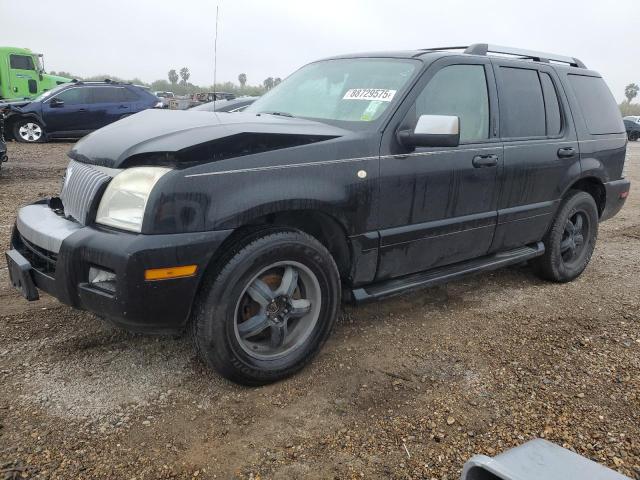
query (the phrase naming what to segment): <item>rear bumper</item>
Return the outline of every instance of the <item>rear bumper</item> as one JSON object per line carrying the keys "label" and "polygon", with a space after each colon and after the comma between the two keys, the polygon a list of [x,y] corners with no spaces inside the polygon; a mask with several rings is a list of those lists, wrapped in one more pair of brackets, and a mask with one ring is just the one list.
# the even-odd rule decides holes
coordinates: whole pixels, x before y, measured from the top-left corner
{"label": "rear bumper", "polygon": [[[84,227],[57,216],[44,202],[28,206],[21,210],[12,235],[11,246],[31,263],[30,273],[37,288],[54,296],[65,304],[92,312],[128,329],[156,333],[181,331],[186,325],[198,287],[208,264],[220,245],[231,231],[224,231],[162,235],[145,235],[128,233],[95,226]],[[195,276],[168,280],[146,281],[144,275],[145,269],[160,268],[194,264],[198,267]],[[89,270],[92,266],[115,274],[115,289],[109,291],[89,283]]]}
{"label": "rear bumper", "polygon": [[606,195],[606,200],[605,207],[602,213],[600,220],[603,221],[607,220],[616,215],[621,209],[623,207],[630,189],[630,181],[624,178],[619,180],[604,183]]}

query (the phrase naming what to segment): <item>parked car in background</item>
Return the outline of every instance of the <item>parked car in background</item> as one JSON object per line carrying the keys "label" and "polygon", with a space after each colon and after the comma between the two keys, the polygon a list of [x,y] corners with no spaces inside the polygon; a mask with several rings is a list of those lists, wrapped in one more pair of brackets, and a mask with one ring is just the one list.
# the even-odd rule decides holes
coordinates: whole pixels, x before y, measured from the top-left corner
{"label": "parked car in background", "polygon": [[30,301],[38,298],[38,288],[73,306],[134,330],[158,333],[190,331],[197,352],[206,363],[233,381],[254,385],[276,381],[297,372],[319,352],[331,332],[344,297],[354,302],[374,300],[527,261],[541,278],[560,283],[577,279],[588,265],[596,244],[599,223],[620,212],[631,185],[623,174],[627,140],[617,103],[601,76],[576,58],[477,43],[460,52],[456,48],[350,55],[318,61],[301,68],[240,113],[205,114],[195,111],[147,111],[108,126],[74,145],[60,196],[20,208],[7,255],[10,280]]}
{"label": "parked car in background", "polygon": [[46,74],[42,62],[42,54],[33,53],[29,49],[13,47],[0,47],[0,99],[19,99],[32,98],[57,86],[72,81],[68,78]]}
{"label": "parked car in background", "polygon": [[146,89],[139,86],[111,81],[97,82],[84,82],[76,81],[68,84],[61,85],[42,94],[32,101],[24,103],[12,103],[7,105],[6,131],[15,141],[29,143],[42,142],[56,138],[79,138],[95,130],[134,113],[150,108],[163,106],[157,97]]}
{"label": "parked car in background", "polygon": [[232,93],[226,92],[201,92],[192,95],[192,100],[200,102],[210,102],[220,100],[228,100],[235,99],[236,95]]}
{"label": "parked car in background", "polygon": [[169,91],[155,91],[154,94],[159,98],[162,103],[162,108],[169,108],[170,103],[171,99],[174,99],[175,97],[174,93]]}
{"label": "parked car in background", "polygon": [[640,117],[626,117],[623,119],[627,135],[628,141],[637,141],[640,137]]}
{"label": "parked car in background", "polygon": [[241,112],[260,97],[242,97],[230,100],[219,100],[206,103],[195,106],[189,109],[196,111],[227,112],[232,113],[237,112]]}

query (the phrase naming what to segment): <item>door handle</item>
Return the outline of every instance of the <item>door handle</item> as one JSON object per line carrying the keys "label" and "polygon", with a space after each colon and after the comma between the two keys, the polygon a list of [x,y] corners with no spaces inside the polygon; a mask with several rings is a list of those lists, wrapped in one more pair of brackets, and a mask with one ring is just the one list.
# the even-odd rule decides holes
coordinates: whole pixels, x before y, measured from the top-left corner
{"label": "door handle", "polygon": [[84,108],[80,108],[79,110],[78,108],[78,112],[85,112],[88,110]]}
{"label": "door handle", "polygon": [[122,109],[129,108],[125,105],[119,105],[119,106],[118,108]]}
{"label": "door handle", "polygon": [[498,162],[498,156],[494,154],[489,155],[478,155],[474,157],[473,156],[472,165],[476,168],[492,167],[497,166]]}
{"label": "door handle", "polygon": [[572,147],[563,147],[565,148],[560,148],[557,152],[557,156],[560,158],[570,158],[574,156],[576,152],[574,148]]}

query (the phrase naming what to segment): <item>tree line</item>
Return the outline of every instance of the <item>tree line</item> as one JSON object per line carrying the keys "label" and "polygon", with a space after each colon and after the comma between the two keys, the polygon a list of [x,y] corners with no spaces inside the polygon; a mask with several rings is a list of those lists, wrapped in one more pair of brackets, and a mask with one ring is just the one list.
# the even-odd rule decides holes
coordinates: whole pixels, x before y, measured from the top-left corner
{"label": "tree line", "polygon": [[632,102],[637,96],[640,90],[640,87],[635,83],[631,83],[625,87],[625,92],[626,102],[622,102],[619,106],[621,112],[623,116],[634,115],[640,115],[640,104],[632,104]]}
{"label": "tree line", "polygon": [[108,79],[120,82],[141,85],[148,87],[153,91],[171,91],[178,95],[183,95],[204,92],[229,92],[238,95],[259,96],[279,84],[283,80],[279,77],[269,77],[263,80],[262,84],[254,85],[250,85],[246,74],[241,72],[238,76],[238,84],[229,81],[220,83],[216,83],[216,85],[195,85],[189,81],[191,75],[188,67],[183,67],[179,69],[170,69],[167,74],[167,79],[162,79],[156,80],[150,83],[145,82],[136,77],[132,79],[123,79],[116,76],[106,74],[83,77],[64,71],[51,71],[51,75],[58,75],[85,81],[101,81]]}

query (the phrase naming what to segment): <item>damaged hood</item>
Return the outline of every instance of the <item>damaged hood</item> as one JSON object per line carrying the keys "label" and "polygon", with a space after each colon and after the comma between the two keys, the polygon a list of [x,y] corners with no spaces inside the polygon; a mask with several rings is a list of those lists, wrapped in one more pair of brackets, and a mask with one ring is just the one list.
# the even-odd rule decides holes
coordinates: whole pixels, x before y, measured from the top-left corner
{"label": "damaged hood", "polygon": [[348,131],[320,122],[265,114],[243,113],[217,113],[202,111],[182,111],[149,109],[118,121],[100,129],[85,137],[74,146],[68,156],[80,162],[112,168],[125,168],[130,166],[171,164],[177,166],[188,166],[284,148],[308,144],[343,136]]}

